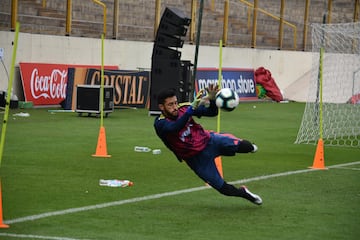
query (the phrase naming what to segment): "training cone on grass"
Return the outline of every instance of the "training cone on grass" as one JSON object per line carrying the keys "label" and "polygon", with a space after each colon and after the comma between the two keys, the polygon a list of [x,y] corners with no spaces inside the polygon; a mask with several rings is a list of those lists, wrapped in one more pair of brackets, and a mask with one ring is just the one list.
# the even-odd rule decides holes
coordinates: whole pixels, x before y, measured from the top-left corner
{"label": "training cone on grass", "polygon": [[324,152],[324,147],[323,140],[320,138],[318,141],[315,155],[314,157],[313,166],[312,166],[309,168],[323,170],[328,169],[325,167]]}
{"label": "training cone on grass", "polygon": [[111,157],[111,155],[108,155],[107,151],[106,138],[105,127],[101,126],[100,128],[97,145],[96,152],[96,153],[91,156],[95,157]]}
{"label": "training cone on grass", "polygon": [[1,180],[0,183],[0,228],[9,228],[9,225],[4,224],[3,222],[3,218],[2,203],[2,193],[1,184]]}

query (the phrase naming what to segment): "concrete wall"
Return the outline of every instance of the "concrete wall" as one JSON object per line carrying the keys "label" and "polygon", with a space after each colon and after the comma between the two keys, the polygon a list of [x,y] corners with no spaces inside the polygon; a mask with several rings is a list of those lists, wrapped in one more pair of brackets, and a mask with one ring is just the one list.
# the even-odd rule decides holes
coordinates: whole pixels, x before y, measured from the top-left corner
{"label": "concrete wall", "polygon": [[[244,48],[229,48],[227,47],[223,49],[223,60],[222,64],[223,68],[229,67],[244,68],[257,68],[262,66],[270,70],[277,84],[287,98],[298,101],[305,101],[309,72],[311,68],[311,53],[307,52],[293,51],[264,50]],[[16,68],[20,62],[63,63],[70,64],[101,64],[101,39],[86,38],[19,33],[18,46],[16,58]],[[151,59],[153,44],[152,42],[139,42],[114,40],[106,39],[104,45],[104,65],[118,65],[120,69],[127,70],[135,70],[139,68],[151,70]],[[198,67],[218,67],[219,63],[219,48],[210,46],[199,46]],[[12,43],[14,39],[15,33],[13,32],[0,31],[0,47],[5,49],[4,62],[6,69],[10,73],[13,49]],[[194,63],[195,45],[185,45],[181,50],[182,54],[181,60],[189,60]],[[7,74],[3,65],[0,69],[0,90],[7,91],[8,81]],[[21,98],[22,94],[22,90],[21,83],[18,71],[16,71],[14,82],[14,93]],[[297,89],[292,89],[295,84]],[[290,97],[287,92],[291,93]]]}

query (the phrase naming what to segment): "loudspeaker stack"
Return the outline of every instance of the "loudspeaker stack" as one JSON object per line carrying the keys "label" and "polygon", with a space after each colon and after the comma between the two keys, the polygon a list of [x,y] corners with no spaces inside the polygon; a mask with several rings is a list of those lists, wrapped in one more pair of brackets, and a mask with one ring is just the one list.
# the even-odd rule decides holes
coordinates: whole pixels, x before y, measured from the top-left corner
{"label": "loudspeaker stack", "polygon": [[177,97],[179,102],[189,101],[189,98],[192,91],[191,73],[192,69],[192,65],[190,61],[181,61],[181,53],[178,49],[183,47],[184,41],[183,39],[186,35],[189,24],[190,26],[191,19],[187,18],[181,11],[175,8],[169,8],[167,7],[162,15],[155,39],[152,56],[150,95],[150,114],[159,114],[160,112],[157,102],[157,93],[163,89],[170,88],[174,88],[177,93]]}

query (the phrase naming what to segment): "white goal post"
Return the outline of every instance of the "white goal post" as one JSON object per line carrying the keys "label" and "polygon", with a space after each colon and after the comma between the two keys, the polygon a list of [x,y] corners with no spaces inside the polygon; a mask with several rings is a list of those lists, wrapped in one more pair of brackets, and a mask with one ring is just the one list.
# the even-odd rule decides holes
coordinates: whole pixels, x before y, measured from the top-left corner
{"label": "white goal post", "polygon": [[319,139],[323,139],[324,145],[335,146],[360,147],[360,22],[352,23],[330,24],[312,24],[312,40],[313,64],[310,83],[307,100],[302,120],[295,143],[316,144]]}

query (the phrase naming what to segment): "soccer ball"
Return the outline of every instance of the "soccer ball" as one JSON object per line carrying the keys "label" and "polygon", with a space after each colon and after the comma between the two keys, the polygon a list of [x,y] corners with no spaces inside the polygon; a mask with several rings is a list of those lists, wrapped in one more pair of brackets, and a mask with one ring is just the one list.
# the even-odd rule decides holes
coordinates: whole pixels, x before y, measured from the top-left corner
{"label": "soccer ball", "polygon": [[224,109],[224,110],[228,111],[232,111],[238,106],[239,102],[239,98],[237,93],[233,90],[229,88],[222,88],[224,89],[219,90],[215,98],[215,102],[218,108]]}

